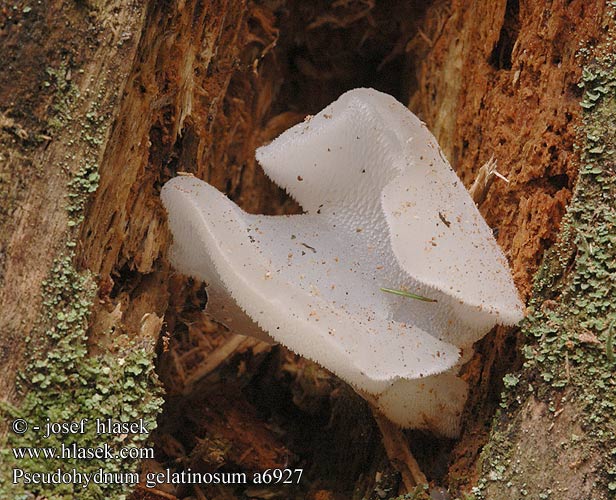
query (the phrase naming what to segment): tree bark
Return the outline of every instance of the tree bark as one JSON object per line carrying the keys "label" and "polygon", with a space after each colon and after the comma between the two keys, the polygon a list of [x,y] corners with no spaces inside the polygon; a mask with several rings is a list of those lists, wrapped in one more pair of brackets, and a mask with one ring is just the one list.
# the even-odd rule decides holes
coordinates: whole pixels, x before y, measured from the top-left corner
{"label": "tree bark", "polygon": [[[491,498],[610,498],[616,470],[610,468],[608,451],[614,448],[614,423],[605,416],[615,402],[613,369],[608,357],[614,290],[603,284],[614,281],[613,223],[607,193],[614,194],[612,109],[613,91],[608,45],[613,38],[612,12],[602,0],[544,2],[529,0],[403,2],[394,0],[320,1],[183,0],[162,2],[53,0],[43,5],[20,1],[4,4],[0,36],[0,142],[0,357],[0,382],[7,415],[2,430],[10,448],[8,426],[30,393],[42,390],[29,364],[58,351],[59,337],[48,334],[62,328],[76,303],[88,303],[83,316],[85,360],[128,359],[139,348],[150,354],[167,393],[154,440],[157,458],[143,462],[143,469],[241,470],[255,472],[278,467],[304,467],[307,475],[300,487],[284,490],[282,498],[384,498],[399,494],[400,480],[382,448],[377,427],[367,406],[345,385],[315,365],[282,349],[239,337],[212,322],[202,310],[206,300],[202,286],[173,272],[165,258],[170,239],[159,197],[161,184],[178,173],[187,172],[210,182],[251,213],[298,213],[299,207],[267,179],[254,160],[254,149],[355,86],[371,86],[394,94],[429,125],[464,184],[470,187],[481,165],[494,156],[499,173],[479,207],[511,263],[515,280],[532,313],[519,330],[497,329],[481,342],[464,375],[472,387],[461,438],[453,443],[415,432],[405,433],[421,468],[434,487],[448,487],[453,498],[476,487],[475,494]],[[239,490],[158,486],[155,490],[135,489],[135,498],[239,498]],[[58,272],[83,286],[58,299]],[[267,499],[267,488],[248,487],[246,495]],[[150,375],[143,382],[154,399],[157,387]],[[600,365],[600,374],[587,380],[581,375]],[[585,67],[586,89],[577,87]],[[18,372],[27,373],[17,391]],[[607,391],[597,396],[599,379]],[[570,463],[566,477],[557,471]],[[575,320],[568,312],[580,308]]]}

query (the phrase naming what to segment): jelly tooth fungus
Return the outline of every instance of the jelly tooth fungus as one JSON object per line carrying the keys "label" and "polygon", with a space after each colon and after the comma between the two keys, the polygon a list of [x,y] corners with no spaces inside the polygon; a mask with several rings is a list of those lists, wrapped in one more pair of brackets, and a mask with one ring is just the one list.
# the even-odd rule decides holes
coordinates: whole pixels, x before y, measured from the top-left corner
{"label": "jelly tooth fungus", "polygon": [[[357,89],[347,92],[320,113],[291,128],[255,154],[267,175],[301,204],[305,214],[286,216],[248,215],[214,187],[194,177],[176,177],[165,184],[161,194],[173,236],[169,259],[177,270],[207,283],[209,313],[237,333],[271,339],[327,368],[354,387],[393,422],[403,427],[427,429],[451,438],[459,433],[460,417],[467,395],[467,384],[456,374],[472,352],[472,345],[496,324],[515,325],[523,316],[523,310],[506,261],[490,230],[426,126],[395,98],[371,89]],[[381,290],[385,287],[410,292],[428,300],[415,300]]]}

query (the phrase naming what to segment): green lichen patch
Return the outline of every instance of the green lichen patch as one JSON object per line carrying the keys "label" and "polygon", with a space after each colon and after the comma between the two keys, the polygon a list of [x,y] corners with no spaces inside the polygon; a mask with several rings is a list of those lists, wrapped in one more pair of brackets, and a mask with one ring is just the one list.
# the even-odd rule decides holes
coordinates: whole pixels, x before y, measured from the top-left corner
{"label": "green lichen patch", "polygon": [[[140,453],[148,453],[145,447],[149,434],[98,435],[95,423],[96,419],[131,422],[143,419],[150,431],[155,427],[156,417],[162,404],[152,361],[152,349],[135,345],[128,339],[115,343],[124,345],[120,352],[103,354],[95,356],[88,355],[87,342],[88,317],[96,288],[88,274],[75,271],[70,255],[57,261],[49,278],[44,284],[44,300],[45,314],[49,327],[45,334],[51,347],[44,349],[39,344],[31,345],[32,361],[21,375],[20,385],[26,394],[19,408],[4,408],[5,413],[25,419],[31,427],[37,425],[41,427],[41,432],[29,431],[22,435],[10,433],[8,447],[2,450],[3,474],[0,478],[0,498],[18,498],[19,494],[34,493],[52,499],[82,498],[87,499],[122,498],[129,484],[106,482],[90,485],[86,488],[79,484],[26,485],[12,485],[10,472],[16,468],[31,472],[77,471],[85,475],[100,472],[119,474],[135,473],[140,461],[134,458],[121,459],[33,458],[15,458],[14,449],[46,447],[58,451],[63,446],[95,449],[106,444],[115,450],[134,448]],[[85,418],[89,421],[84,434],[58,434],[43,439],[46,422],[75,422]]]}
{"label": "green lichen patch", "polygon": [[[0,410],[8,422],[20,417],[29,424],[29,430],[23,434],[9,433],[0,453],[0,498],[46,498],[50,500],[124,498],[135,477],[130,475],[138,470],[142,458],[152,457],[147,444],[163,402],[153,363],[154,348],[142,342],[137,343],[119,329],[107,332],[109,339],[102,353],[90,351],[88,341],[89,319],[98,288],[89,272],[77,270],[75,263],[76,236],[88,198],[99,186],[98,162],[110,118],[109,112],[100,108],[100,94],[92,101],[86,89],[81,96],[69,68],[63,65],[57,70],[49,69],[47,85],[56,89],[52,115],[47,125],[55,140],[64,141],[65,159],[54,167],[69,174],[77,170],[67,183],[67,223],[64,248],[42,286],[42,309],[28,344],[29,362],[17,379],[22,398],[19,406],[3,405]],[[88,487],[71,480],[53,484],[14,482],[13,472],[16,468],[28,473],[77,473],[91,478]],[[148,432],[139,433],[99,434],[96,424],[97,419],[101,422],[143,422]],[[45,437],[46,424],[78,422],[87,419],[82,432],[60,433]],[[61,456],[63,447],[83,454]],[[88,459],[86,450],[91,450],[100,456]],[[106,448],[113,458],[97,450]],[[119,457],[119,453],[131,453],[130,458]],[[22,458],[19,450],[26,450]],[[27,450],[35,450],[36,457]]]}
{"label": "green lichen patch", "polygon": [[[55,91],[51,115],[47,122],[47,128],[51,134],[62,140],[66,153],[64,160],[57,167],[67,172],[74,172],[76,162],[80,167],[68,183],[67,204],[66,208],[69,216],[69,228],[78,226],[83,220],[83,212],[89,196],[96,191],[99,182],[98,161],[111,118],[110,111],[101,104],[103,97],[102,91],[95,95],[88,86],[82,93],[76,84],[73,69],[62,63],[59,68],[46,68],[48,78],[42,85],[48,87],[53,87]],[[93,86],[97,83],[91,79],[89,84]],[[76,74],[83,74],[80,69]],[[69,247],[75,246],[69,243]]]}
{"label": "green lichen patch", "polygon": [[89,195],[95,192],[98,187],[100,177],[98,171],[98,165],[93,162],[86,161],[73,178],[68,185],[69,189],[67,211],[70,217],[69,226],[75,226],[79,224],[83,221],[83,213],[85,205]]}
{"label": "green lichen patch", "polygon": [[54,88],[55,92],[55,96],[52,115],[48,123],[48,128],[51,133],[56,133],[72,121],[73,115],[74,105],[81,95],[72,78],[71,69],[64,61],[58,68],[50,67],[46,68],[47,79],[42,84],[44,88]]}
{"label": "green lichen patch", "polygon": [[[547,255],[535,280],[533,296],[522,330],[528,341],[523,350],[526,360],[522,373],[505,377],[502,410],[490,440],[490,447],[484,450],[483,476],[474,492],[480,499],[483,491],[493,483],[501,483],[495,491],[511,491],[515,497],[542,498],[565,498],[565,489],[550,488],[549,482],[554,479],[549,463],[524,463],[540,456],[532,445],[523,450],[512,446],[522,433],[529,433],[528,442],[536,438],[525,424],[546,422],[546,428],[537,435],[551,436],[553,426],[579,427],[579,431],[557,437],[559,449],[553,450],[554,459],[574,456],[578,459],[567,464],[571,475],[583,476],[584,464],[591,461],[603,484],[592,484],[594,498],[616,498],[616,368],[613,351],[614,324],[616,319],[616,161],[616,57],[609,50],[592,61],[584,70],[581,84],[585,90],[583,102],[584,119],[579,131],[580,173],[573,199],[563,220],[560,240]],[[529,479],[533,467],[537,475]],[[567,476],[559,474],[564,483]]]}

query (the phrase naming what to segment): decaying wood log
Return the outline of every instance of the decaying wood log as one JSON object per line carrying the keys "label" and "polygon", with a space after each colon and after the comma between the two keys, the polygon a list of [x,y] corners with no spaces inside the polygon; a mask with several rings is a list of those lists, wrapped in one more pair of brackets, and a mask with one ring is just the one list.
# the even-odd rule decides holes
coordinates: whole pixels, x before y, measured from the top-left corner
{"label": "decaying wood log", "polygon": [[[601,267],[610,281],[612,244],[597,232],[613,229],[609,206],[597,202],[595,216],[583,208],[590,194],[613,193],[613,130],[597,123],[612,123],[609,43],[613,36],[612,11],[600,0],[576,0],[572,2],[437,0],[432,2],[244,0],[97,1],[52,0],[41,3],[19,0],[4,4],[0,12],[0,260],[0,390],[3,395],[2,439],[13,416],[35,404],[47,409],[46,391],[70,394],[72,379],[87,380],[94,398],[100,379],[80,378],[91,361],[113,370],[102,372],[107,382],[133,362],[155,367],[167,391],[157,433],[151,435],[157,454],[144,469],[255,470],[258,466],[303,467],[307,472],[301,488],[250,490],[255,498],[384,498],[397,496],[400,480],[388,462],[369,409],[351,390],[322,369],[280,348],[242,339],[208,319],[203,286],[173,272],[165,257],[170,238],[158,194],[163,182],[183,171],[213,183],[251,213],[295,213],[301,209],[266,178],[254,160],[254,149],[355,86],[371,86],[392,93],[425,120],[468,188],[482,165],[493,156],[508,183],[498,179],[485,187],[480,208],[507,255],[524,299],[532,297],[532,283],[546,250],[559,241],[558,253],[541,266],[532,317],[522,329],[538,343],[526,348],[532,366],[505,381],[511,391],[493,435],[488,430],[501,400],[503,375],[521,368],[521,332],[498,329],[481,343],[464,373],[472,388],[462,438],[454,443],[415,433],[405,433],[428,480],[457,494],[479,484],[491,499],[526,492],[551,498],[606,498],[614,479],[602,458],[614,424],[596,422],[602,438],[581,418],[584,381],[555,388],[551,382],[558,367],[573,381],[587,361],[580,353],[608,353],[610,302],[600,298],[613,292],[589,281],[594,295],[584,300],[585,288],[567,281]],[[134,498],[239,498],[240,490],[162,486],[154,490],[138,487]],[[150,372],[105,388],[123,396],[137,395],[155,416],[157,387]],[[548,370],[537,358],[553,332],[542,328],[558,324],[563,353]],[[63,358],[59,375],[48,362],[70,336],[77,366]],[[583,183],[559,240],[559,229],[583,162]],[[602,322],[574,321],[562,311],[578,308],[585,314],[593,304]],[[607,394],[597,404],[614,404],[613,374],[601,375]],[[553,475],[562,460],[570,465],[565,478]],[[551,473],[535,473],[541,463],[552,464]],[[509,456],[495,456],[505,441]],[[104,413],[104,397],[92,405]],[[546,446],[531,446],[549,436]]]}

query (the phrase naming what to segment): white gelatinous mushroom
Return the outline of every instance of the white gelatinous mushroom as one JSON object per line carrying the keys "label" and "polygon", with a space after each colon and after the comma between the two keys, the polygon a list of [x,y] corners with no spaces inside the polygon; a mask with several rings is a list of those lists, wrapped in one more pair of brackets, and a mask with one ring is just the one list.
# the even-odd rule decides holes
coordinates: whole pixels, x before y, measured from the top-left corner
{"label": "white gelatinous mushroom", "polygon": [[[289,216],[249,215],[209,184],[192,177],[175,177],[164,186],[161,194],[173,236],[170,259],[176,269],[207,283],[209,313],[238,333],[270,338],[321,364],[362,392],[391,420],[404,427],[429,429],[448,437],[459,433],[460,415],[467,395],[467,384],[455,375],[472,351],[472,345],[496,324],[516,324],[523,316],[523,308],[511,278],[507,262],[471,198],[443,155],[434,137],[414,114],[390,96],[368,88],[349,91],[314,117],[287,130],[272,143],[257,150],[257,158],[267,174],[302,205],[305,214]],[[408,290],[436,301],[430,303],[381,292],[381,287]]]}

